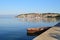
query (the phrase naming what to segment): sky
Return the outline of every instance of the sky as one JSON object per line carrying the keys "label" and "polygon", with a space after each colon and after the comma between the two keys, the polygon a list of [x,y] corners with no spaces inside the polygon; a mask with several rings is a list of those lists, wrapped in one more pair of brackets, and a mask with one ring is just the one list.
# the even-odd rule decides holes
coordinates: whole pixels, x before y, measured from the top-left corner
{"label": "sky", "polygon": [[44,13],[48,12],[53,13],[60,13],[60,0],[0,0],[0,15],[16,15],[26,13]]}

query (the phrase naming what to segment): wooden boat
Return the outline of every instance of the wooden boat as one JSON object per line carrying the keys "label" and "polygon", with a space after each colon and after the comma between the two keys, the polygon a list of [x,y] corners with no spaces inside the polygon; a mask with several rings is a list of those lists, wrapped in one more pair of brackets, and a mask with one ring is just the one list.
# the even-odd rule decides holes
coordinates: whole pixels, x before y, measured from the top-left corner
{"label": "wooden boat", "polygon": [[42,31],[48,29],[50,27],[43,27],[39,28],[29,28],[27,29],[27,33],[34,33]]}

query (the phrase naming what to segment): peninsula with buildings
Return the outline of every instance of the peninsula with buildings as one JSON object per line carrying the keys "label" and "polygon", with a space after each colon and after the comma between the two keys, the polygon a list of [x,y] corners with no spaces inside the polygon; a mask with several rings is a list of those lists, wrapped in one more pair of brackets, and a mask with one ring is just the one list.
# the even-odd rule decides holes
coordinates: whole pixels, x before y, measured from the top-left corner
{"label": "peninsula with buildings", "polygon": [[56,18],[60,17],[60,14],[58,13],[28,13],[24,14],[21,14],[15,17],[22,18]]}

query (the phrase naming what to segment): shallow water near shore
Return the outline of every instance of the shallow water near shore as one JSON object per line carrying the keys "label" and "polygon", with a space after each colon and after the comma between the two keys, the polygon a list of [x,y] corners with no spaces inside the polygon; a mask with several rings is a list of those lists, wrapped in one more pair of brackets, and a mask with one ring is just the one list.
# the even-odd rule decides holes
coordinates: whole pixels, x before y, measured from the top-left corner
{"label": "shallow water near shore", "polygon": [[31,18],[28,19],[24,18],[14,18],[10,17],[12,18],[8,17],[3,17],[5,18],[0,18],[0,40],[31,40],[35,37],[37,36],[31,36],[27,35],[27,28],[34,28],[47,27],[51,27],[55,25],[60,22],[60,20],[58,20],[54,18],[44,18],[46,19],[34,18],[35,19]]}

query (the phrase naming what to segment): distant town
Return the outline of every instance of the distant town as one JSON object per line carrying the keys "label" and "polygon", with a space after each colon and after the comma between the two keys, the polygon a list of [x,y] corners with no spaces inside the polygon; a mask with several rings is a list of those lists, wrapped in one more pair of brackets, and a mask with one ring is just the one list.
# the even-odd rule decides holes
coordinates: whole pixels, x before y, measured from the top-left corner
{"label": "distant town", "polygon": [[21,14],[16,17],[21,18],[42,18],[40,17],[47,18],[56,18],[60,17],[60,14],[58,13],[27,13],[25,14]]}

